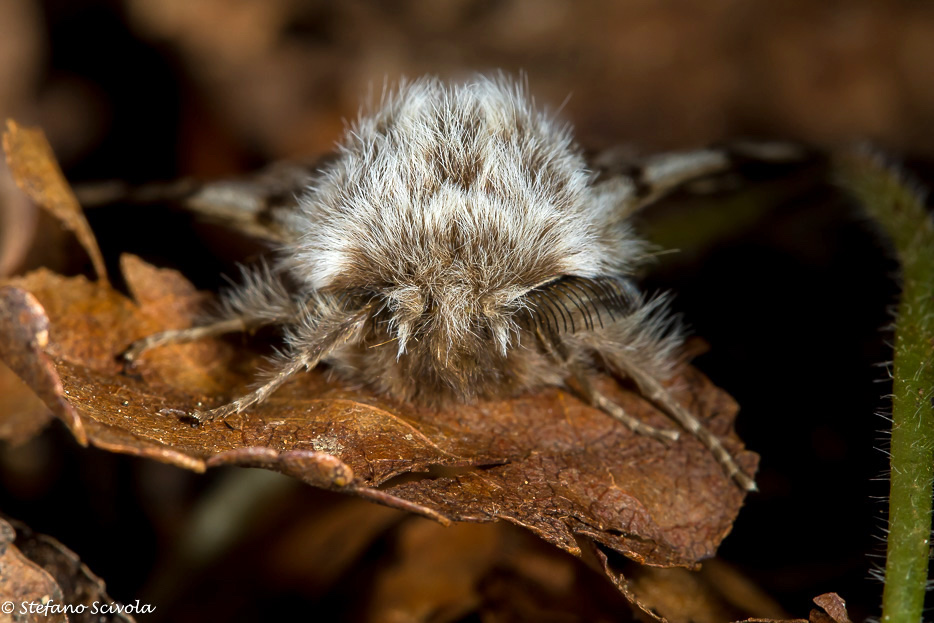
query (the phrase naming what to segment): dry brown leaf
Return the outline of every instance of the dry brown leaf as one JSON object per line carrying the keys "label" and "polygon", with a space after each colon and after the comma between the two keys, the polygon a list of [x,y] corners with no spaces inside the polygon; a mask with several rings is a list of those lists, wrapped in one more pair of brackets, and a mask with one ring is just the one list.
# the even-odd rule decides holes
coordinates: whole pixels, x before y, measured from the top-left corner
{"label": "dry brown leaf", "polygon": [[851,623],[846,608],[846,602],[836,593],[832,592],[819,595],[812,600],[824,611],[812,610],[810,617],[811,623]]}
{"label": "dry brown leaf", "polygon": [[[124,369],[118,357],[133,341],[158,331],[193,324],[206,299],[176,272],[154,268],[129,255],[120,264],[134,303],[102,281],[94,283],[82,277],[67,278],[43,269],[10,281],[0,291],[0,357],[27,383],[82,444],[156,459],[197,471],[218,465],[246,465],[276,470],[318,487],[354,494],[440,521],[509,521],[578,556],[595,541],[638,562],[656,566],[690,566],[711,555],[728,532],[745,496],[700,443],[688,434],[672,445],[634,434],[628,428],[557,387],[517,398],[438,411],[401,404],[338,383],[321,368],[293,379],[263,403],[236,417],[195,428],[186,416],[194,409],[210,408],[244,392],[262,365],[262,353],[244,341],[209,340],[154,349],[131,369]],[[28,136],[13,124],[4,139],[11,165],[36,199],[59,207],[74,200],[40,134]],[[731,429],[737,405],[698,372],[686,366],[677,382],[679,398],[725,441],[746,473],[754,473],[758,457],[742,448]],[[594,383],[629,413],[659,427],[673,426],[664,414],[605,376]],[[606,571],[625,593],[625,581],[606,566]]]}
{"label": "dry brown leaf", "polygon": [[7,367],[0,362],[0,422],[0,439],[8,442],[13,445],[21,444],[36,435],[54,418],[49,410],[30,388]]}
{"label": "dry brown leaf", "polygon": [[762,588],[751,580],[747,573],[718,557],[704,562],[699,572],[704,584],[724,602],[736,611],[746,613],[745,616],[752,616],[766,618],[787,618],[788,614],[775,599]]}
{"label": "dry brown leaf", "polygon": [[[101,623],[114,622],[133,623],[134,618],[122,612],[110,612],[117,609],[122,610],[123,606],[115,603],[106,593],[104,582],[90,571],[73,552],[51,537],[34,533],[19,522],[11,523],[0,517],[0,601],[14,604],[10,612],[5,609],[0,613],[0,623],[12,622]],[[60,609],[71,607],[67,614]]]}
{"label": "dry brown leaf", "polygon": [[61,589],[50,574],[24,556],[13,543],[16,536],[15,529],[7,522],[0,518],[0,569],[4,569],[0,576],[0,600],[13,604],[13,611],[0,613],[0,622],[22,621],[27,622],[49,621],[57,623],[66,621],[64,614],[53,614],[47,617],[41,613],[23,614],[19,612],[23,603],[41,603],[42,599],[51,599],[58,603],[63,603],[63,595]]}
{"label": "dry brown leaf", "polygon": [[787,619],[751,618],[736,623],[851,623],[846,608],[845,601],[836,593],[831,592],[817,596],[813,600],[821,609],[812,609],[808,619]]}
{"label": "dry brown leaf", "polygon": [[530,535],[504,523],[488,525],[461,524],[448,528],[413,516],[401,524],[393,536],[392,559],[375,574],[374,585],[366,591],[369,596],[366,620],[384,623],[446,622],[463,620],[576,622],[619,621],[633,618],[631,605],[598,575],[575,559],[544,544]]}
{"label": "dry brown leaf", "polygon": [[695,571],[679,568],[659,568],[631,565],[626,570],[630,589],[641,605],[662,617],[670,623],[717,623],[751,615],[779,619],[787,616],[782,609],[748,579],[718,559],[704,562],[702,569]]}
{"label": "dry brown leaf", "polygon": [[360,499],[345,497],[338,503],[333,502],[289,524],[287,529],[277,530],[272,547],[264,547],[268,568],[274,571],[278,582],[284,585],[322,592],[335,583],[354,566],[381,535],[397,524],[411,516],[388,507],[378,506]]}
{"label": "dry brown leaf", "polygon": [[369,604],[370,612],[368,620],[389,623],[402,623],[420,621],[458,621],[479,606],[481,598],[478,590],[480,581],[497,561],[504,547],[504,532],[481,525],[462,524],[451,530],[435,523],[423,521],[408,521],[399,529],[396,562],[379,575]]}
{"label": "dry brown leaf", "polygon": [[0,162],[0,279],[10,275],[21,265],[34,241],[39,221],[38,216],[39,210],[17,187],[5,162]]}
{"label": "dry brown leaf", "polygon": [[72,190],[65,179],[43,132],[39,129],[22,127],[12,120],[7,120],[7,129],[4,133],[2,141],[10,171],[17,185],[36,203],[48,210],[76,235],[79,241],[89,255],[99,279],[106,282],[107,276],[105,265],[94,235]]}
{"label": "dry brown leaf", "polygon": [[[122,262],[131,291],[150,293],[137,305],[105,285],[40,271],[10,282],[0,293],[0,355],[71,429],[79,441],[114,451],[150,457],[198,471],[220,464],[260,466],[290,474],[316,486],[353,493],[445,522],[505,520],[524,526],[568,552],[580,554],[577,538],[584,535],[645,564],[690,566],[710,555],[728,532],[744,495],[724,474],[711,455],[690,435],[668,446],[636,434],[557,387],[506,401],[477,404],[442,413],[398,404],[329,381],[322,369],[297,377],[264,403],[240,416],[194,429],[184,415],[199,405],[209,407],[243,391],[263,362],[260,351],[218,340],[168,347],[146,355],[135,370],[124,371],[117,357],[132,341],[155,331],[191,322],[202,299],[178,273],[151,268],[133,257]],[[682,400],[720,436],[730,433],[736,403],[689,367],[680,378]],[[671,426],[663,414],[609,379],[601,378],[597,384],[633,414],[659,426]],[[757,458],[728,436],[727,442],[746,471],[753,472]]]}

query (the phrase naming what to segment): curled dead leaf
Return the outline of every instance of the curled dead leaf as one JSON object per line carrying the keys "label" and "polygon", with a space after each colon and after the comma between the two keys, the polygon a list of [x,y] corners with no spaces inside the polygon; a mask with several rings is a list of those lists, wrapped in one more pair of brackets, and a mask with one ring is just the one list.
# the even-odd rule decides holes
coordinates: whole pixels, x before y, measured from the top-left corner
{"label": "curled dead leaf", "polygon": [[0,394],[3,406],[0,416],[0,439],[15,445],[22,443],[39,433],[53,418],[51,413],[33,391],[5,365],[0,364]]}
{"label": "curled dead leaf", "polygon": [[[40,602],[44,598],[62,602],[63,596],[61,589],[50,574],[24,556],[14,544],[16,533],[13,527],[6,521],[0,518],[0,566],[4,571],[0,576],[0,593],[6,602],[14,603],[14,612],[21,603]],[[50,617],[29,614],[26,621],[48,621],[63,622],[67,620],[64,615],[54,615]],[[0,616],[12,622],[12,612],[5,612]]]}
{"label": "curled dead leaf", "polygon": [[819,606],[822,610],[812,610],[810,617],[811,623],[851,623],[846,607],[846,602],[836,593],[833,592],[820,595],[813,599],[814,603]]}
{"label": "curled dead leaf", "polygon": [[831,592],[817,596],[812,600],[822,609],[812,609],[808,619],[790,619],[756,618],[746,619],[736,623],[850,623],[850,619],[846,609],[845,601],[836,593]]}
{"label": "curled dead leaf", "polygon": [[93,233],[71,188],[65,179],[43,132],[35,128],[24,128],[12,120],[7,120],[7,128],[2,137],[3,146],[10,171],[17,185],[35,202],[49,211],[74,233],[90,257],[99,279],[107,282],[107,274],[104,261]]}
{"label": "curled dead leaf", "polygon": [[[0,600],[14,605],[11,611],[4,609],[0,615],[0,621],[81,623],[90,622],[101,623],[114,622],[133,623],[134,618],[123,612],[108,612],[112,603],[117,611],[116,603],[107,595],[104,582],[90,571],[73,552],[51,537],[34,533],[25,525],[0,518]],[[72,607],[68,614],[58,609]],[[98,605],[97,613],[92,611],[95,601]],[[42,610],[46,605],[51,609]]]}

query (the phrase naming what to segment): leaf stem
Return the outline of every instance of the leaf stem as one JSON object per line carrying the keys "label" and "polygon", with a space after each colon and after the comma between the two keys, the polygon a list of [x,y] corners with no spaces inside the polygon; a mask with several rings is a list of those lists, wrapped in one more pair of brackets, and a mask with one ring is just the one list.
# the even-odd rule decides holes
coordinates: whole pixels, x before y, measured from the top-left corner
{"label": "leaf stem", "polygon": [[913,188],[896,170],[868,152],[862,151],[839,156],[836,163],[838,176],[848,190],[860,200],[865,211],[893,243],[901,268],[902,291],[897,310],[893,364],[893,392],[889,515],[882,622],[887,623],[919,623],[922,619],[931,548],[932,488],[934,481],[934,329],[934,227],[918,188]]}

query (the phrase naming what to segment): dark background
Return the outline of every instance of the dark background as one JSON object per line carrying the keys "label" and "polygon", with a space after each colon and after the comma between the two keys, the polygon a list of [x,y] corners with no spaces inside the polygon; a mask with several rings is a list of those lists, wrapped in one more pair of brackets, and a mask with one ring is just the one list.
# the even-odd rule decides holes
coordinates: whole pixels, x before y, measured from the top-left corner
{"label": "dark background", "polygon": [[[562,112],[588,150],[624,143],[645,154],[749,137],[795,139],[824,152],[857,141],[873,141],[925,179],[934,135],[934,9],[922,3],[828,2],[591,2],[512,0],[357,2],[130,0],[118,1],[10,0],[0,3],[0,114],[44,127],[71,182],[114,178],[133,182],[242,173],[271,160],[329,151],[367,93],[399,78],[432,73],[455,79],[480,71],[525,72],[537,103]],[[695,364],[740,402],[739,436],[762,457],[758,493],[751,496],[719,553],[794,616],[807,616],[812,596],[834,590],[847,599],[854,620],[877,614],[882,584],[870,577],[884,550],[885,445],[887,377],[889,308],[897,301],[896,268],[883,243],[830,183],[819,162],[807,166],[749,170],[728,189],[700,199],[678,196],[645,215],[642,226],[659,243],[675,240],[682,253],[663,256],[644,278],[648,289],[673,289],[677,311],[710,348]],[[261,491],[258,503],[243,502],[253,546],[239,542],[222,560],[238,559],[295,525],[297,519],[341,500],[270,476],[254,485],[234,485],[238,471],[195,476],[172,468],[78,447],[57,424],[40,436],[17,446],[0,444],[0,510],[64,542],[107,581],[111,596],[126,601],[157,594],[177,621],[182,603],[214,602],[208,593],[192,596],[164,578],[186,572],[177,554],[207,497],[231,491]],[[130,215],[103,211],[89,216],[110,259],[127,250],[164,265],[177,265],[201,287],[217,287],[219,274],[249,250],[225,247],[217,233],[188,228],[179,216],[145,210]],[[68,238],[6,188],[0,223],[0,275],[48,264],[69,274],[82,270],[70,254],[49,251],[50,241]],[[245,602],[278,599],[296,607],[348,613],[346,581],[290,583],[243,572],[244,585],[214,585],[202,578],[206,591],[234,590]],[[700,241],[690,236],[698,219],[737,198],[755,206],[752,217],[728,222]],[[379,543],[360,560],[379,559]],[[214,610],[200,616],[237,618]]]}

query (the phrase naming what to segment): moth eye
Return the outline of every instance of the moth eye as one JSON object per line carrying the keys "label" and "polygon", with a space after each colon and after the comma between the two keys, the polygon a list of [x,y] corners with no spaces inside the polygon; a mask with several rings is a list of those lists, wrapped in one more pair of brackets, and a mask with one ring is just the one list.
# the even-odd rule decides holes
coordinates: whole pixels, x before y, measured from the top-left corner
{"label": "moth eye", "polygon": [[530,330],[544,330],[548,335],[556,336],[601,328],[633,312],[641,303],[641,297],[637,289],[627,280],[615,277],[586,278],[575,276],[563,276],[547,282],[527,292],[523,298],[524,304],[520,313],[520,323]]}

